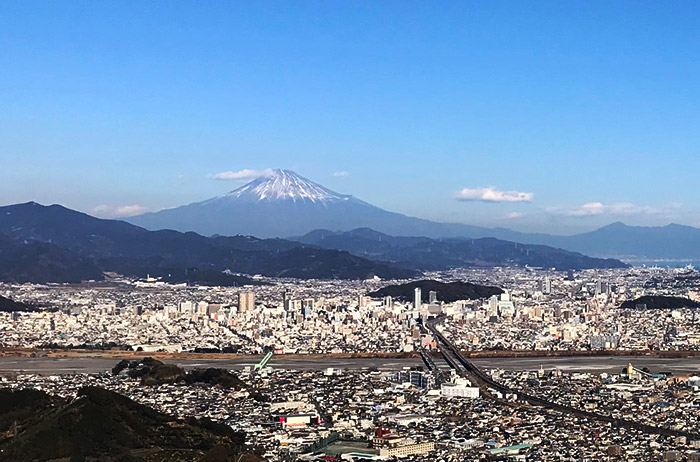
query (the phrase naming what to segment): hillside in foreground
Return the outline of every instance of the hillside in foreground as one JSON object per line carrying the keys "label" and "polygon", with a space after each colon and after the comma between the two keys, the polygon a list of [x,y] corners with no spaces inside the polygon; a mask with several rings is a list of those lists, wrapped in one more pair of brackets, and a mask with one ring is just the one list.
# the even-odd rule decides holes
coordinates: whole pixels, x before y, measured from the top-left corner
{"label": "hillside in foreground", "polygon": [[72,401],[50,395],[38,390],[0,390],[0,459],[6,462],[43,461],[62,459],[73,461],[96,460],[114,462],[138,461],[161,462],[176,460],[184,462],[222,462],[232,460],[244,462],[258,462],[261,458],[244,450],[244,435],[233,431],[229,426],[206,419],[178,419],[137,403],[122,395],[97,387],[85,387],[78,392],[78,396]]}

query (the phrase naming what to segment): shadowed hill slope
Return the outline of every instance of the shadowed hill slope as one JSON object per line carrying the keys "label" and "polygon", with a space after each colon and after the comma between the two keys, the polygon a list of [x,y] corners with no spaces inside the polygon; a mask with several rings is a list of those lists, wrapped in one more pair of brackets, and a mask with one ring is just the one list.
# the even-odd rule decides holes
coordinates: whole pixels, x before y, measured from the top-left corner
{"label": "shadowed hill slope", "polygon": [[102,272],[107,271],[135,277],[156,276],[170,282],[194,282],[204,285],[240,285],[252,283],[250,279],[233,275],[221,276],[222,272],[228,270],[232,273],[258,274],[275,277],[338,279],[365,279],[376,275],[384,279],[414,277],[418,272],[353,255],[345,251],[324,249],[281,239],[260,239],[248,236],[207,237],[191,232],[184,233],[170,230],[149,231],[122,221],[100,219],[57,205],[45,206],[32,202],[0,207],[0,280],[15,282],[76,282],[88,279],[102,279]]}
{"label": "shadowed hill slope", "polygon": [[0,439],[0,459],[7,462],[42,461],[64,458],[75,460],[95,459],[115,461],[135,461],[164,462],[172,460],[224,462],[240,456],[242,461],[251,462],[261,460],[256,456],[245,452],[243,435],[235,432],[228,426],[205,419],[178,419],[137,403],[122,395],[96,387],[87,387],[80,390],[76,399],[70,402],[34,390],[12,391],[0,390],[0,410],[14,419],[11,423],[8,418],[0,419],[0,430],[5,436]]}
{"label": "shadowed hill slope", "polygon": [[429,302],[429,291],[436,291],[438,301],[449,303],[459,300],[468,300],[488,298],[494,295],[500,295],[504,291],[497,287],[487,286],[465,282],[455,282],[445,283],[433,280],[421,280],[404,284],[387,286],[374,292],[368,294],[370,297],[379,298],[388,296],[405,301],[413,300],[415,288],[420,288],[422,302]]}

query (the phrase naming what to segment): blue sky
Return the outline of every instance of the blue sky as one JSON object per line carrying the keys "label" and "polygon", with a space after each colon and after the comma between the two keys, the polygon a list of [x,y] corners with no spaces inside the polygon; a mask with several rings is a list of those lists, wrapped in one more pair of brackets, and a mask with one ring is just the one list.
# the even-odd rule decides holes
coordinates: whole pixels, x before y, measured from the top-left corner
{"label": "blue sky", "polygon": [[42,2],[0,1],[0,202],[6,204],[30,200],[63,205],[107,217],[179,205],[221,194],[244,183],[212,179],[217,172],[286,167],[328,187],[388,209],[427,218],[533,231],[574,233],[619,220],[632,224],[658,225],[674,222],[700,226],[700,195],[695,192],[700,163],[700,11],[697,2],[518,2],[413,2],[409,1],[355,2]]}

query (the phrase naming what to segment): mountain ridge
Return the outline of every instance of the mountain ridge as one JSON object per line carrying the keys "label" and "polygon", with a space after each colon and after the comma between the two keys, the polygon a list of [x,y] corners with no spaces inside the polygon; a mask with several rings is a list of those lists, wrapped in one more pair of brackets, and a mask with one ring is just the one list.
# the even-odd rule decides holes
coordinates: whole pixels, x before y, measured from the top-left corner
{"label": "mountain ridge", "polygon": [[[319,242],[300,242],[276,238],[264,239],[242,235],[206,237],[195,233],[170,230],[151,231],[122,221],[101,219],[57,205],[43,206],[34,202],[0,207],[0,279],[13,282],[78,282],[91,279],[101,280],[104,271],[135,277],[155,276],[170,282],[195,282],[199,284],[249,284],[251,280],[239,274],[308,279],[364,279],[377,276],[383,279],[409,279],[420,275],[422,271],[460,266],[530,265],[561,268],[618,267],[625,266],[620,262],[607,262],[543,246],[531,246],[495,239],[474,240],[470,239],[434,240],[424,237],[389,236],[368,228],[355,230],[355,237],[362,245],[355,247],[344,245],[328,245],[333,236],[331,231],[318,231]],[[226,275],[225,270],[235,274]]]}
{"label": "mountain ridge", "polygon": [[349,195],[340,194],[301,176],[290,170],[275,170],[223,195],[181,206],[128,218],[128,222],[150,229],[172,229],[182,231],[194,231],[204,235],[254,235],[262,238],[302,236],[314,230],[347,231],[359,228],[368,228],[392,236],[423,236],[434,239],[453,238],[493,238],[527,244],[544,245],[592,256],[637,259],[669,259],[700,258],[700,228],[674,224],[658,227],[627,226],[619,221],[589,232],[566,235],[520,232],[505,228],[488,228],[461,223],[449,223],[437,222],[385,210]]}
{"label": "mountain ridge", "polygon": [[618,260],[593,258],[578,253],[536,244],[524,244],[492,238],[471,239],[467,238],[451,238],[435,239],[419,236],[390,236],[365,227],[343,232],[334,232],[326,230],[316,230],[295,239],[303,243],[330,249],[344,250],[359,256],[391,262],[409,268],[425,271],[442,270],[459,267],[507,266],[511,265],[556,268],[560,270],[596,268],[620,268],[628,266]]}
{"label": "mountain ridge", "polygon": [[631,226],[618,221],[589,232],[567,236],[524,234],[520,236],[521,242],[551,245],[596,256],[606,256],[631,259],[700,259],[700,228],[672,223],[662,226]]}
{"label": "mountain ridge", "polygon": [[172,274],[180,274],[188,268],[200,269],[204,275],[209,270],[294,278],[362,279],[375,276],[389,279],[413,277],[418,272],[351,255],[347,252],[312,247],[279,239],[260,239],[248,236],[206,237],[191,232],[183,233],[171,230],[150,231],[122,221],[100,219],[60,206],[43,206],[34,202],[0,207],[0,279],[15,282],[78,282],[88,279],[101,279],[104,271],[139,277],[148,275],[168,277]]}

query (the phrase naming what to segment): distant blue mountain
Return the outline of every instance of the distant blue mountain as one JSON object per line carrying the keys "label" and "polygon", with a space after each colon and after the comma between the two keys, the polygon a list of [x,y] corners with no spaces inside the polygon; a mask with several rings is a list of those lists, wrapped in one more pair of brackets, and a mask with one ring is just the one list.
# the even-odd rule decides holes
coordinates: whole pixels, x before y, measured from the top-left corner
{"label": "distant blue mountain", "polygon": [[662,227],[636,227],[615,223],[592,232],[568,236],[519,232],[503,228],[492,229],[465,224],[436,222],[387,211],[349,195],[338,194],[289,170],[276,170],[224,195],[200,202],[129,218],[128,221],[151,230],[170,229],[181,231],[193,231],[203,235],[254,235],[262,238],[300,236],[316,230],[347,231],[365,227],[390,236],[423,236],[427,238],[493,238],[526,244],[539,244],[594,256],[636,259],[700,259],[700,229],[673,224]]}
{"label": "distant blue mountain", "polygon": [[549,268],[556,268],[560,270],[599,268],[620,268],[628,266],[618,260],[587,257],[579,253],[537,244],[525,244],[493,238],[447,238],[435,239],[424,237],[391,236],[366,228],[361,228],[344,232],[334,232],[327,230],[316,230],[295,239],[300,242],[328,249],[343,250],[365,258],[390,262],[397,265],[423,271],[441,270],[458,267],[489,266],[527,266]]}
{"label": "distant blue mountain", "polygon": [[633,260],[676,259],[700,260],[700,229],[693,227],[675,224],[659,227],[628,226],[620,222],[616,222],[591,232],[583,233],[570,236],[563,236],[540,234],[512,233],[513,237],[520,242],[550,245],[595,256],[602,256]]}
{"label": "distant blue mountain", "polygon": [[318,230],[296,240],[258,238],[250,236],[203,236],[197,233],[168,230],[151,231],[119,220],[104,220],[57,205],[45,206],[32,202],[0,207],[0,280],[19,282],[76,282],[88,279],[102,279],[105,272],[141,277],[146,275],[159,276],[170,282],[191,282],[201,284],[247,284],[252,280],[236,273],[299,278],[340,279],[362,279],[376,275],[385,279],[416,277],[421,271],[464,266],[524,265],[571,269],[623,267],[620,261],[590,258],[580,254],[540,245],[525,245],[497,239],[441,238],[392,236],[366,228],[357,229],[346,233]]}

